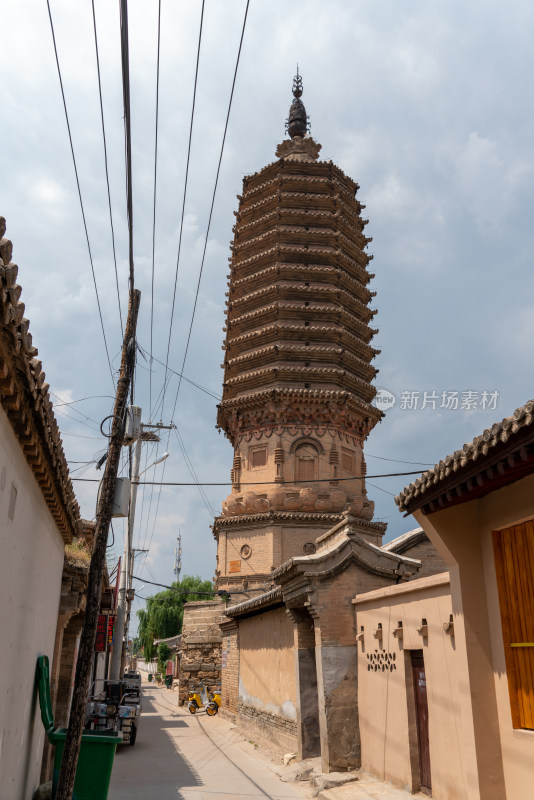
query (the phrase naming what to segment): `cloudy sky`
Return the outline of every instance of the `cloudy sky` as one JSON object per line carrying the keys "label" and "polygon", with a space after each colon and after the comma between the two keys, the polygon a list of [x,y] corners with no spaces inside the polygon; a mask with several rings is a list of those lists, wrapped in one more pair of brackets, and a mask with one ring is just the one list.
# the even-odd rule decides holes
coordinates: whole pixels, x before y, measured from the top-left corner
{"label": "cloudy sky", "polygon": [[[167,448],[164,481],[191,481],[182,445],[201,483],[228,481],[232,447],[215,428],[216,398],[221,389],[222,331],[229,244],[242,178],[274,160],[275,146],[282,140],[297,60],[304,79],[304,100],[323,159],[331,159],[360,184],[374,259],[379,356],[377,386],[395,396],[395,404],[370,436],[366,449],[369,475],[425,469],[532,397],[533,259],[534,114],[531,101],[534,7],[531,2],[392,0],[251,0],[185,375],[212,394],[183,381],[173,418],[180,433],[144,450],[143,469]],[[112,406],[113,387],[103,341],[68,138],[45,0],[5,1],[3,10],[0,214],[5,215],[33,337],[49,379],[73,477],[95,478],[94,460],[106,447],[98,427]],[[246,0],[206,0],[190,165],[169,366],[180,371],[193,307]],[[162,2],[154,288],[153,355],[165,363],[176,267],[201,2]],[[105,174],[91,1],[50,0],[86,219],[112,368],[119,369],[121,332]],[[158,3],[129,0],[136,286],[143,292],[137,338],[145,351],[150,351],[157,31]],[[148,557],[139,559],[135,574],[167,584],[172,580],[176,535],[182,530],[184,574],[214,575],[215,545],[209,525],[229,490],[224,487],[182,487],[146,488],[139,491],[135,547],[150,547]],[[126,309],[128,256],[125,208],[124,147],[118,3],[95,0],[112,209],[122,312]],[[415,526],[398,513],[392,497],[413,478],[404,476],[369,480],[377,518],[388,522],[388,539]],[[179,381],[172,373],[161,408],[164,367],[154,360],[152,380],[152,421],[170,421]],[[149,362],[140,357],[134,391],[146,422],[150,416]],[[84,517],[95,516],[96,483],[74,483]],[[112,564],[123,549],[123,523],[117,523],[109,558]],[[164,465],[147,470],[146,479],[161,480]]]}

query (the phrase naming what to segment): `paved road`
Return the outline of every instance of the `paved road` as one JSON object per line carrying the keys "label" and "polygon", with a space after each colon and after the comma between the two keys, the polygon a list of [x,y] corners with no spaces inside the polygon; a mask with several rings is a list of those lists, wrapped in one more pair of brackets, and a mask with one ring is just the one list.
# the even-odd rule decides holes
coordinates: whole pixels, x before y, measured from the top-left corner
{"label": "paved road", "polygon": [[193,716],[185,709],[177,706],[177,693],[144,682],[143,693],[143,712],[135,747],[123,746],[117,750],[108,800],[301,800],[310,796],[308,788],[281,782],[266,759],[225,720],[218,716],[211,719],[203,713]]}

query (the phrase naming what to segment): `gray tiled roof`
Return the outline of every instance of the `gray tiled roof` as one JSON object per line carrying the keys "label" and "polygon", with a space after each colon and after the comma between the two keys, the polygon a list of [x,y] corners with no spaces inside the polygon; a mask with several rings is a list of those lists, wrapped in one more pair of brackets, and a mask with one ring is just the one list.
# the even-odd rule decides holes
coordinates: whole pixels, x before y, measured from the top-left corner
{"label": "gray tiled roof", "polygon": [[419,497],[427,491],[438,486],[440,482],[477,460],[486,457],[492,448],[501,443],[505,443],[522,429],[531,425],[534,421],[534,400],[530,400],[523,406],[518,408],[512,416],[506,417],[500,422],[496,423],[464,446],[442,460],[431,469],[426,471],[422,475],[403,490],[395,499],[400,511],[406,511],[413,500]]}

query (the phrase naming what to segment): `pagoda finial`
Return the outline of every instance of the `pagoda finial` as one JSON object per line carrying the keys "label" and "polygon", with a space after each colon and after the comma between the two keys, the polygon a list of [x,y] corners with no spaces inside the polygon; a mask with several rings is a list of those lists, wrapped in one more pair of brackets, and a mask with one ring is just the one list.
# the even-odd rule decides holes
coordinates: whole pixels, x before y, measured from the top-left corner
{"label": "pagoda finial", "polygon": [[297,63],[297,73],[293,80],[293,90],[294,99],[291,105],[288,118],[286,124],[286,129],[292,139],[296,137],[304,137],[309,129],[309,124],[308,119],[304,105],[300,99],[303,93],[303,89],[302,78],[299,72]]}
{"label": "pagoda finial", "polygon": [[302,96],[303,90],[302,82],[302,78],[299,73],[298,62],[297,65],[297,71],[296,75],[293,80],[293,94],[295,98],[299,98]]}

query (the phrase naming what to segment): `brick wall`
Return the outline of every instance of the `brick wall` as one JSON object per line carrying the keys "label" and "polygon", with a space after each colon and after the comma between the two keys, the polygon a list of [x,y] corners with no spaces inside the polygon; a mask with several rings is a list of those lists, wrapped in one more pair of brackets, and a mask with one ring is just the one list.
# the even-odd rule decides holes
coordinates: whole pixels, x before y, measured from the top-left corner
{"label": "brick wall", "polygon": [[338,645],[350,645],[354,646],[356,633],[353,606],[352,601],[355,595],[393,584],[392,579],[369,572],[357,565],[351,564],[342,572],[325,579],[318,584],[314,612],[320,617],[316,622],[316,631],[320,629],[321,643],[329,642]]}
{"label": "brick wall", "polygon": [[298,747],[297,734],[297,722],[267,712],[239,702],[238,711],[238,728],[248,735],[267,739],[280,747],[286,752],[296,752]]}
{"label": "brick wall", "polygon": [[[218,547],[217,566],[219,574],[217,586],[226,588],[230,585],[228,579],[239,579],[253,586],[256,576],[262,576],[260,580],[261,584],[270,583],[269,576],[270,571],[292,557],[305,555],[303,548],[306,543],[313,543],[333,525],[331,520],[318,521],[313,524],[262,523],[245,527],[236,519],[236,527],[226,526],[220,529],[218,536]],[[248,546],[250,554],[245,558],[242,554],[243,546]],[[232,562],[232,573],[230,569],[230,562]]]}
{"label": "brick wall", "polygon": [[204,683],[209,689],[219,688],[221,680],[221,653],[222,635],[219,625],[223,618],[224,606],[220,599],[211,601],[200,601],[187,603],[184,607],[184,614],[181,644],[182,652],[180,667],[180,679],[179,700],[180,704],[187,701],[189,692],[200,683]]}
{"label": "brick wall", "polygon": [[419,543],[413,547],[402,551],[402,555],[407,557],[421,560],[422,566],[420,570],[412,579],[417,579],[448,571],[448,567],[430,540],[428,540]]}
{"label": "brick wall", "polygon": [[223,623],[221,627],[222,633],[222,657],[221,680],[221,709],[231,715],[237,714],[238,708],[239,676],[239,630],[238,625],[234,620]]}

